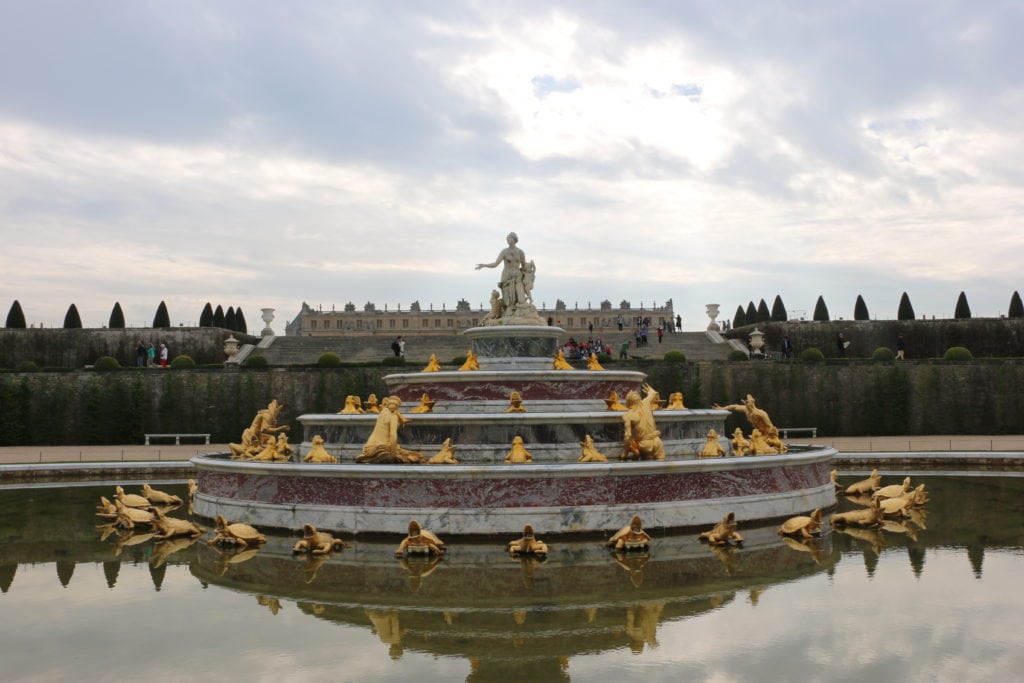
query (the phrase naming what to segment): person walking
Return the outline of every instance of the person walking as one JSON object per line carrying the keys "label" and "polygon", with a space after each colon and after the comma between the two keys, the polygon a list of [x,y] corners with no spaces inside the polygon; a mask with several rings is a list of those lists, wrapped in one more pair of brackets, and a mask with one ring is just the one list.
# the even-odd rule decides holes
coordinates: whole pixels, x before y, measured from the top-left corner
{"label": "person walking", "polygon": [[906,347],[904,338],[902,334],[899,334],[897,338],[896,344],[897,352],[895,358],[897,360],[905,360],[905,353]]}
{"label": "person walking", "polygon": [[147,347],[146,352],[146,367],[150,367],[154,366],[156,357],[156,350],[154,344],[150,342]]}
{"label": "person walking", "polygon": [[160,346],[160,365],[163,369],[168,367],[169,350],[165,344],[161,343]]}
{"label": "person walking", "polygon": [[619,355],[619,359],[628,359],[628,351],[630,342],[627,340],[621,343]]}
{"label": "person walking", "polygon": [[400,357],[401,351],[401,346],[399,341],[400,337],[396,337],[391,344],[391,348],[395,357]]}
{"label": "person walking", "polygon": [[838,357],[843,358],[846,356],[846,350],[849,345],[849,342],[845,340],[843,333],[839,332],[837,335],[836,342],[837,347]]}
{"label": "person walking", "polygon": [[144,367],[146,360],[147,351],[144,343],[140,340],[138,343],[137,350],[136,363],[137,367]]}
{"label": "person walking", "polygon": [[661,344],[663,339],[663,330],[661,325],[659,325],[657,329],[657,335],[658,343]]}
{"label": "person walking", "polygon": [[399,335],[398,339],[399,347],[399,353],[400,357],[405,357],[405,347],[406,343],[403,337]]}
{"label": "person walking", "polygon": [[783,358],[786,359],[792,358],[793,354],[793,347],[791,342],[785,334],[782,339],[781,346],[781,353]]}

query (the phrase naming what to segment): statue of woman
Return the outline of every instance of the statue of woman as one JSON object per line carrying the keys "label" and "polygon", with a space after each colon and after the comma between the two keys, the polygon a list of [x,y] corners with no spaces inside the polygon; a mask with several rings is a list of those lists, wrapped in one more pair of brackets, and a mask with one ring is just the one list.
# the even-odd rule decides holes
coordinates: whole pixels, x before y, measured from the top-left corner
{"label": "statue of woman", "polygon": [[499,285],[501,290],[503,307],[506,314],[519,304],[527,302],[526,294],[524,286],[524,268],[526,261],[524,252],[517,247],[518,237],[515,232],[510,232],[507,236],[508,246],[500,252],[495,262],[477,264],[476,269],[497,267],[501,263],[503,267]]}

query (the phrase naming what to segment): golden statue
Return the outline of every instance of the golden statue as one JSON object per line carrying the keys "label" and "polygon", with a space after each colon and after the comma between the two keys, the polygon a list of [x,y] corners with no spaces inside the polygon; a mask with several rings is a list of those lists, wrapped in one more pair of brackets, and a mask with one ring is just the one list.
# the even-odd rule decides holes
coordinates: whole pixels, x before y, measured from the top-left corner
{"label": "golden statue", "polygon": [[508,408],[503,412],[508,413],[523,413],[528,411],[522,405],[522,398],[520,392],[513,390],[510,394],[509,398],[510,404]]}
{"label": "golden statue", "polygon": [[330,454],[324,447],[324,438],[320,435],[314,435],[312,439],[312,444],[310,449],[302,459],[303,462],[320,464],[325,463],[338,463],[338,458]]}
{"label": "golden statue", "polygon": [[261,462],[283,462],[289,460],[288,456],[279,453],[277,449],[277,441],[273,438],[269,438],[263,450],[252,458],[252,461]]}
{"label": "golden statue", "polygon": [[591,353],[587,359],[587,370],[605,370],[600,364],[596,353]]}
{"label": "golden statue", "polygon": [[608,460],[606,456],[598,451],[592,439],[591,435],[587,434],[583,442],[580,443],[581,449],[581,454],[576,462],[607,462]]}
{"label": "golden statue", "polygon": [[562,349],[559,349],[554,357],[552,369],[557,370],[572,370],[573,368],[567,361],[564,356]]}
{"label": "golden statue", "polygon": [[277,438],[276,449],[278,454],[289,457],[292,455],[292,450],[286,434],[280,433]]}
{"label": "golden statue", "polygon": [[668,403],[664,408],[664,410],[687,410],[683,402],[683,396],[682,392],[674,392],[670,394]]}
{"label": "golden statue", "polygon": [[873,469],[867,479],[858,481],[848,486],[845,490],[845,494],[850,495],[856,495],[870,493],[878,490],[881,480],[880,476],[877,469]]}
{"label": "golden statue", "polygon": [[508,542],[506,546],[507,551],[513,556],[522,555],[536,555],[543,556],[548,554],[548,546],[543,542],[536,538],[534,530],[530,524],[525,524],[523,531],[523,537],[519,539]]}
{"label": "golden statue", "polygon": [[154,540],[164,540],[179,536],[187,536],[191,538],[197,538],[203,534],[205,530],[188,520],[168,517],[158,508],[154,510],[154,519],[152,523],[155,533]]}
{"label": "golden statue", "polygon": [[897,485],[890,485],[877,489],[872,495],[872,499],[882,499],[891,498],[904,495],[910,490],[910,485],[911,481],[910,477],[905,477],[902,483]]}
{"label": "golden statue", "polygon": [[454,455],[456,448],[452,445],[451,438],[446,438],[441,447],[438,453],[433,456],[426,461],[429,464],[459,464]]}
{"label": "golden statue", "polygon": [[439,555],[445,553],[445,545],[436,535],[426,529],[422,529],[420,525],[416,520],[411,520],[408,526],[408,536],[403,540],[395,551],[395,555],[401,557],[412,555]]}
{"label": "golden statue", "polygon": [[429,358],[427,366],[423,368],[422,372],[436,372],[441,370],[440,363],[435,354],[431,354]]}
{"label": "golden statue", "polygon": [[105,519],[112,520],[117,518],[118,509],[116,504],[105,497],[101,495],[100,500],[100,504],[96,506],[96,516]]}
{"label": "golden statue", "polygon": [[398,443],[398,431],[408,420],[397,412],[401,402],[397,396],[389,396],[383,400],[383,409],[377,417],[373,431],[364,446],[360,455],[356,457],[356,462],[380,464],[391,463],[419,463],[422,459],[422,454],[401,448]]}
{"label": "golden statue", "polygon": [[281,404],[275,399],[270,402],[266,408],[258,411],[249,427],[243,431],[240,443],[233,443],[229,444],[233,459],[250,459],[261,451],[265,446],[266,440],[271,436],[291,428],[287,425],[277,425],[277,420],[282,409]]}
{"label": "golden statue", "polygon": [[913,501],[912,497],[904,496],[897,496],[895,497],[880,499],[880,507],[884,517],[910,517],[910,510],[913,505]]}
{"label": "golden statue", "polygon": [[627,410],[626,406],[619,402],[619,397],[616,391],[612,390],[606,399],[604,399],[608,410],[613,411],[623,411]]}
{"label": "golden statue", "polygon": [[618,531],[605,544],[617,551],[642,550],[648,549],[651,539],[649,535],[643,530],[642,521],[638,515],[634,515],[629,524]]}
{"label": "golden statue", "polygon": [[654,420],[652,404],[659,402],[659,394],[647,384],[642,387],[646,395],[642,400],[638,392],[632,390],[627,394],[626,401],[627,410],[623,417],[624,427],[624,447],[620,459],[625,460],[641,459],[646,460],[665,460],[664,446]]}
{"label": "golden statue", "polygon": [[470,348],[467,353],[465,362],[459,367],[459,371],[475,371],[480,369],[478,359],[475,353]]}
{"label": "golden statue", "polygon": [[360,414],[364,412],[358,402],[359,400],[357,396],[349,395],[345,399],[345,403],[343,409],[337,414]]}
{"label": "golden statue", "polygon": [[244,523],[229,523],[222,515],[216,516],[215,537],[206,543],[210,545],[224,544],[251,547],[265,543],[266,537],[258,532],[256,528]]}
{"label": "golden statue", "polygon": [[737,527],[734,512],[730,512],[725,515],[722,521],[716,524],[710,531],[704,532],[699,535],[699,540],[704,540],[713,545],[723,545],[727,544],[731,541],[737,543],[742,543],[744,538],[736,531]]}
{"label": "golden statue", "polygon": [[184,502],[179,496],[167,493],[160,490],[154,489],[147,483],[143,483],[141,489],[141,494],[147,501],[153,505],[161,505],[166,506],[175,505],[180,505]]}
{"label": "golden statue", "polygon": [[423,393],[421,397],[419,405],[411,409],[409,413],[416,414],[423,414],[432,412],[433,407],[436,402],[430,398],[427,393]]}
{"label": "golden statue", "polygon": [[816,535],[820,535],[822,524],[822,512],[820,508],[816,508],[810,515],[795,516],[788,519],[778,528],[777,533],[782,536],[797,536],[803,539],[809,539]]}
{"label": "golden statue", "polygon": [[303,539],[299,540],[293,548],[293,553],[298,553],[307,552],[313,555],[323,555],[328,553],[333,550],[339,550],[349,546],[342,540],[333,537],[330,533],[318,531],[313,525],[306,523],[303,527]]}
{"label": "golden statue", "polygon": [[733,456],[744,456],[752,454],[752,445],[744,436],[741,428],[737,427],[734,431],[732,440],[731,441],[731,448]]}
{"label": "golden statue", "polygon": [[883,518],[880,503],[880,499],[873,499],[870,507],[860,509],[856,510],[833,514],[830,520],[831,526],[836,527],[854,526],[863,527],[876,527],[881,524]]}
{"label": "golden statue", "polygon": [[777,454],[778,452],[768,441],[758,428],[754,428],[751,433],[750,439],[751,449],[750,451],[751,455],[766,455]]}
{"label": "golden statue", "polygon": [[504,461],[507,464],[511,464],[532,463],[532,456],[529,451],[525,448],[523,440],[521,436],[514,436],[511,448]]}
{"label": "golden statue", "polygon": [[115,488],[115,500],[128,508],[151,509],[153,504],[143,496],[136,494],[129,494],[125,492],[122,486],[118,485]]}
{"label": "golden statue", "polygon": [[127,507],[120,499],[115,499],[114,503],[117,511],[116,526],[125,529],[134,530],[136,526],[151,527],[155,520],[155,513],[150,509],[146,509],[135,507]]}
{"label": "golden statue", "polygon": [[772,422],[766,411],[758,407],[753,396],[748,393],[741,404],[733,404],[722,406],[714,404],[712,408],[740,412],[744,413],[752,426],[758,430],[768,445],[774,450],[770,452],[784,454],[788,449],[779,437],[779,432]]}
{"label": "golden statue", "polygon": [[706,442],[703,448],[698,457],[705,458],[725,457],[725,451],[720,442],[718,433],[714,429],[710,429],[706,437]]}
{"label": "golden statue", "polygon": [[369,413],[378,414],[380,413],[380,407],[376,395],[371,393],[368,397],[365,403],[365,412]]}

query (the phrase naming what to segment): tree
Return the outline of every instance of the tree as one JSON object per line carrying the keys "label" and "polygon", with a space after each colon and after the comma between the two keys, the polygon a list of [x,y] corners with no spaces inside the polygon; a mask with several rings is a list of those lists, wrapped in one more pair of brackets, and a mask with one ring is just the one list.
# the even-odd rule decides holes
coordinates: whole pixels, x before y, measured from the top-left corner
{"label": "tree", "polygon": [[1008,313],[1008,318],[1024,318],[1024,304],[1018,292],[1014,290],[1010,303]]}
{"label": "tree", "polygon": [[858,295],[855,303],[854,314],[854,320],[863,321],[871,320],[870,318],[866,304],[861,295]]}
{"label": "tree", "polygon": [[218,305],[215,310],[213,316],[212,322],[214,327],[223,328],[225,321],[225,317],[223,309],[221,305]]}
{"label": "tree", "polygon": [[736,312],[734,316],[732,327],[734,329],[742,327],[746,325],[746,316],[742,305],[738,305]]}
{"label": "tree", "polygon": [[164,301],[161,301],[155,314],[152,326],[154,328],[167,328],[171,327],[168,310]]}
{"label": "tree", "polygon": [[229,306],[226,313],[224,317],[224,327],[229,330],[234,330],[236,324],[235,315],[235,310],[233,306]]}
{"label": "tree", "polygon": [[113,329],[125,329],[125,321],[123,312],[118,301],[115,304],[110,315],[108,324],[108,328]]}
{"label": "tree", "polygon": [[781,297],[777,295],[774,300],[771,311],[771,320],[777,322],[786,322],[788,319],[787,313]]}
{"label": "tree", "polygon": [[63,327],[66,329],[82,329],[82,324],[81,319],[78,311],[76,305],[72,303],[66,313],[64,320]]}
{"label": "tree", "polygon": [[903,291],[898,308],[898,320],[904,321],[905,320],[915,320],[916,317],[911,303],[907,293]]}
{"label": "tree", "polygon": [[237,307],[236,312],[235,318],[236,324],[235,331],[245,334],[247,333],[247,324],[241,307]]}
{"label": "tree", "polygon": [[757,310],[757,316],[756,321],[760,323],[761,322],[767,322],[771,320],[771,315],[769,311],[768,307],[763,297],[759,302]]}
{"label": "tree", "polygon": [[199,327],[211,327],[213,320],[213,310],[211,304],[207,301],[202,311],[199,320]]}
{"label": "tree", "polygon": [[756,324],[757,320],[757,310],[753,302],[750,301],[745,311],[745,319],[747,325],[751,325]]}
{"label": "tree", "polygon": [[961,291],[957,300],[954,315],[954,319],[969,319],[972,317],[971,312],[965,293]]}
{"label": "tree", "polygon": [[7,316],[5,326],[6,328],[15,329],[26,329],[26,321],[22,309],[18,300],[15,300],[12,305]]}
{"label": "tree", "polygon": [[824,301],[823,296],[819,295],[814,310],[812,319],[815,321],[829,321],[830,319],[829,313],[826,305]]}

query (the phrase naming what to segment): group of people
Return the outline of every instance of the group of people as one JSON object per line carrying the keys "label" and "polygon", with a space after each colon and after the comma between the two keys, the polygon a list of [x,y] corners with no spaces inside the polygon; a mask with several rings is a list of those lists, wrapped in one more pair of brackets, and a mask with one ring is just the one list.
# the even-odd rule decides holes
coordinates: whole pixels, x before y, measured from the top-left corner
{"label": "group of people", "polygon": [[169,352],[168,348],[164,343],[159,344],[159,350],[151,341],[147,344],[139,340],[136,351],[136,366],[141,367],[154,367],[158,362],[161,368],[168,368]]}
{"label": "group of people", "polygon": [[395,340],[392,342],[391,347],[395,357],[405,357],[405,346],[406,342],[402,336],[397,336]]}
{"label": "group of people", "polygon": [[585,342],[578,342],[571,336],[562,348],[563,354],[566,359],[587,359],[593,354],[611,354],[611,347],[606,345],[600,338],[596,339],[590,338]]}

